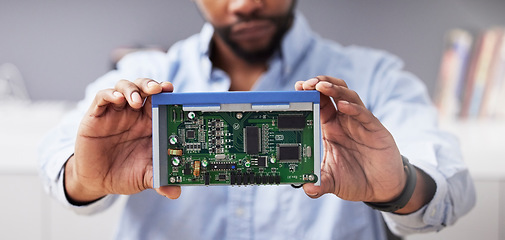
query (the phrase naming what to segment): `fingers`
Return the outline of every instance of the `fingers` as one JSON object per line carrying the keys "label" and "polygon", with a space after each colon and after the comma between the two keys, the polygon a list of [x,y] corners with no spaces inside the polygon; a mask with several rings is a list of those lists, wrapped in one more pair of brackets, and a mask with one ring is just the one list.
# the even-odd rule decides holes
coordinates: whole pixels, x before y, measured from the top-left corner
{"label": "fingers", "polygon": [[333,101],[337,102],[342,100],[362,106],[365,106],[358,94],[354,91],[348,88],[348,87],[344,80],[327,76],[317,76],[317,77],[310,79],[306,81],[300,81],[295,84],[295,90],[318,90],[321,94],[321,110],[322,114],[321,118],[321,122],[324,123],[334,118],[337,110],[334,105]]}
{"label": "fingers", "polygon": [[[134,83],[127,80],[121,80],[116,84],[115,89],[119,92],[123,94],[127,101],[130,106],[135,109],[140,109],[143,105],[144,101],[142,95],[148,96],[144,91],[148,91],[149,93],[151,87],[154,87],[155,84],[151,83],[145,79],[137,79]],[[161,92],[159,85],[157,88],[157,92]]]}
{"label": "fingers", "polygon": [[379,130],[384,126],[380,122],[369,110],[362,106],[342,100],[337,102],[337,106],[340,112],[352,117],[352,118],[361,123],[364,128],[370,131]]}
{"label": "fingers", "polygon": [[170,199],[178,199],[181,194],[181,187],[179,186],[162,186],[162,187],[155,189],[157,193],[161,195]]}
{"label": "fingers", "polygon": [[[336,112],[336,110],[334,106],[332,101],[329,96],[322,94],[320,96],[320,104],[321,112],[323,112],[323,116],[328,116],[324,119],[321,119],[323,123],[335,116]],[[319,79],[315,78],[313,78],[306,81],[299,81],[295,83],[295,90],[299,91],[302,90],[316,90],[316,86],[319,81]]]}
{"label": "fingers", "polygon": [[172,84],[173,83],[167,82],[161,82],[160,85],[162,88],[162,92],[173,92],[174,88]]}
{"label": "fingers", "polygon": [[327,76],[317,76],[317,77],[310,79],[306,81],[300,81],[295,84],[295,90],[316,90],[320,92],[329,97],[331,97],[337,101],[340,100],[344,100],[362,105],[363,104],[357,93],[354,91],[349,89],[345,81],[344,80]]}
{"label": "fingers", "polygon": [[123,94],[126,100],[131,107],[135,109],[140,109],[144,104],[146,97],[162,92],[168,92],[173,91],[173,84],[165,82],[161,84],[151,79],[145,78],[139,78],[133,82],[126,80],[121,80],[116,84],[115,89],[119,92]]}
{"label": "fingers", "polygon": [[304,88],[309,88],[314,89],[318,91],[327,96],[332,97],[335,101],[344,100],[361,105],[364,105],[359,96],[356,92],[348,88],[348,87],[344,80],[327,76],[319,76],[308,80],[303,84]]}
{"label": "fingers", "polygon": [[124,97],[122,93],[118,92],[113,89],[107,89],[99,91],[95,97],[93,106],[95,107],[91,109],[91,115],[98,117],[102,115],[110,104],[114,109],[119,109],[123,108],[126,102]]}
{"label": "fingers", "polygon": [[134,109],[139,109],[147,103],[150,108],[150,101],[149,96],[155,94],[162,92],[172,92],[174,88],[171,82],[166,82],[158,83],[152,79],[140,78],[133,82],[126,80],[120,80],[113,89],[107,89],[99,91],[95,97],[94,102],[90,109],[90,115],[97,117],[102,115],[109,106],[111,106],[118,111],[125,107],[126,103]]}
{"label": "fingers", "polygon": [[304,88],[302,89],[296,89],[299,90],[316,90],[316,87],[317,83],[322,82],[328,82],[334,85],[339,86],[346,88],[348,88],[348,87],[345,81],[341,79],[336,78],[327,76],[318,76],[305,81],[300,81],[295,84],[295,89],[299,84],[301,88],[302,87]]}

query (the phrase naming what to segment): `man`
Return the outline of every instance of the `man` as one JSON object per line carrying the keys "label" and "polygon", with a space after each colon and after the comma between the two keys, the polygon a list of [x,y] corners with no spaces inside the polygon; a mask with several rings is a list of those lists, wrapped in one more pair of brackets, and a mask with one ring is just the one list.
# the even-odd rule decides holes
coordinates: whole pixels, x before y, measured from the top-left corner
{"label": "man", "polygon": [[[294,12],[296,0],[195,0],[197,7],[208,22],[199,34],[174,45],[168,53],[144,52],[129,55],[120,62],[117,70],[109,72],[89,87],[86,98],[48,139],[42,153],[42,175],[50,192],[75,211],[88,214],[99,211],[109,206],[118,194],[130,194],[117,234],[118,239],[378,239],[386,239],[381,220],[382,215],[394,233],[402,234],[440,230],[470,210],[475,201],[473,185],[454,139],[436,128],[436,115],[424,87],[414,76],[401,70],[401,63],[394,57],[383,52],[356,47],[345,47],[321,39],[311,32],[302,15]],[[152,192],[151,111],[150,96],[159,92],[184,91],[317,90],[321,93],[321,119],[324,154],[321,170],[321,186],[305,184],[302,191],[289,186],[207,187],[162,187]]]}

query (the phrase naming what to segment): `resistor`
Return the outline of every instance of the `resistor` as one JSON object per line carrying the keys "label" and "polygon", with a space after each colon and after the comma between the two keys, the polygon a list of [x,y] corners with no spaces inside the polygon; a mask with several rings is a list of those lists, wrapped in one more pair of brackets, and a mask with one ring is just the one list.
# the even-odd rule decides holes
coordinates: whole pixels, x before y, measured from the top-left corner
{"label": "resistor", "polygon": [[193,174],[196,178],[197,177],[200,175],[200,162],[199,160],[195,160],[194,162],[193,169],[194,169]]}
{"label": "resistor", "polygon": [[181,156],[183,155],[183,151],[180,149],[168,149],[168,155],[175,156]]}

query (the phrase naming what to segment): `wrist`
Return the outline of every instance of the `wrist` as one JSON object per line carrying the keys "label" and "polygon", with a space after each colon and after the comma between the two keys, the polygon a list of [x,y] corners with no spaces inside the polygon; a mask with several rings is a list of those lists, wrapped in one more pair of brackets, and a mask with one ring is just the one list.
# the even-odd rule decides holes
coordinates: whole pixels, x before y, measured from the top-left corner
{"label": "wrist", "polygon": [[73,205],[80,206],[89,204],[94,202],[104,197],[106,194],[99,193],[98,191],[94,191],[87,188],[86,184],[81,181],[75,167],[75,157],[73,154],[67,161],[64,166],[63,184],[65,195],[68,201]]}
{"label": "wrist", "polygon": [[387,212],[395,212],[403,208],[408,204],[412,197],[416,188],[417,180],[417,172],[415,168],[409,163],[408,159],[402,156],[402,160],[404,168],[404,171],[406,175],[406,183],[403,189],[399,195],[391,201],[385,202],[365,202],[365,204],[376,210]]}

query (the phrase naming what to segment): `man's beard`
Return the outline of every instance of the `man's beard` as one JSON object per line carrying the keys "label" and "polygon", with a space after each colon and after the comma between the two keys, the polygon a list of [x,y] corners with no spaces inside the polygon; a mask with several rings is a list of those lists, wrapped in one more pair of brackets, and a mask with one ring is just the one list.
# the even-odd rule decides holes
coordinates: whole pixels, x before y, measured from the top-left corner
{"label": "man's beard", "polygon": [[[268,17],[254,16],[241,19],[238,22],[228,26],[220,27],[214,27],[216,32],[221,38],[230,48],[236,55],[245,61],[251,64],[262,63],[267,61],[280,47],[283,38],[285,34],[289,29],[291,25],[294,18],[293,9],[292,7],[287,14],[279,16],[272,16]],[[272,37],[268,45],[263,48],[255,50],[247,50],[243,48],[231,39],[231,30],[235,24],[243,22],[253,21],[251,20],[267,20],[272,22],[276,27],[276,31]]]}

